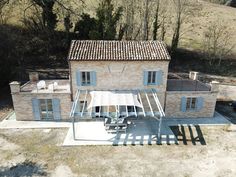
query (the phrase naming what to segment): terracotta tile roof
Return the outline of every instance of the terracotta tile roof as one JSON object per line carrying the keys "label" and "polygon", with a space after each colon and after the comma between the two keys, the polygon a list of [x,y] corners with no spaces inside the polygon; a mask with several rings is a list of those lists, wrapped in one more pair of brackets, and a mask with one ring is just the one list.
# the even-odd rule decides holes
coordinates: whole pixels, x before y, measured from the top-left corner
{"label": "terracotta tile roof", "polygon": [[71,44],[70,51],[69,50],[68,60],[87,61],[129,61],[138,60],[142,61],[163,60],[170,60],[170,56],[164,43],[159,41],[100,41],[82,40],[84,41],[77,40],[73,40]]}

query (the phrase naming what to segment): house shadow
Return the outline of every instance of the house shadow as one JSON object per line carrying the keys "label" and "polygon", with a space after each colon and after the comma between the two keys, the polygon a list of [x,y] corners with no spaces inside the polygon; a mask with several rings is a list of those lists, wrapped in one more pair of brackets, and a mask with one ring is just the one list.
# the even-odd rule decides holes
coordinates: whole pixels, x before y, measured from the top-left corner
{"label": "house shadow", "polygon": [[47,176],[47,173],[45,167],[43,167],[43,166],[30,161],[24,161],[24,162],[14,165],[16,166],[8,167],[0,167],[0,176],[7,177],[22,177],[43,176]]}
{"label": "house shadow", "polygon": [[185,126],[182,125],[178,126],[170,126],[170,128],[176,137],[178,141],[178,144],[189,145],[189,144],[196,145],[200,143],[202,145],[206,145],[206,142],[204,138],[203,134],[199,125],[189,125]]}

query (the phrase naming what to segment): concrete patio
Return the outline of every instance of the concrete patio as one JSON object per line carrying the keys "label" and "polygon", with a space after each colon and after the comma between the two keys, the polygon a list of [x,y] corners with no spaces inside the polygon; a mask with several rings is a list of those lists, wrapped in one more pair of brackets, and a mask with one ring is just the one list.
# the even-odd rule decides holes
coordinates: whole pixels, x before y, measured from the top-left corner
{"label": "concrete patio", "polygon": [[[150,144],[148,145],[158,144],[157,134],[159,121],[154,120],[135,120],[132,125],[129,126],[126,133],[109,134],[105,129],[104,122],[79,122],[75,123],[76,132],[75,136],[76,140],[73,139],[73,130],[71,126],[66,137],[64,141],[63,146],[84,145],[139,145]],[[163,144],[168,135],[168,142],[172,144],[177,142],[173,133],[169,128],[162,124],[162,134]]]}
{"label": "concrete patio", "polygon": [[[60,128],[68,128],[68,132],[66,136],[62,145],[65,146],[90,145],[142,145],[149,144],[147,145],[162,144],[179,144],[173,127],[188,127],[192,132],[197,137],[199,133],[199,126],[208,126],[227,125],[232,123],[220,114],[216,112],[214,118],[184,118],[180,119],[164,118],[162,122],[161,131],[161,142],[158,142],[157,137],[159,121],[154,119],[146,118],[148,119],[139,119],[133,120],[131,125],[129,125],[126,133],[110,134],[105,130],[104,123],[103,121],[81,122],[75,122],[76,134],[76,141],[73,137],[73,132],[72,123],[68,122],[28,121],[16,121],[14,113],[0,123],[0,129],[37,129]],[[196,128],[198,125],[198,131]]]}
{"label": "concrete patio", "polygon": [[178,144],[178,141],[171,127],[176,126],[178,127],[183,126],[187,126],[191,128],[191,131],[195,129],[196,138],[200,134],[199,127],[196,130],[196,125],[207,126],[226,125],[231,123],[221,115],[216,112],[214,118],[193,118],[189,119],[185,118],[181,119],[175,119],[165,118],[162,123],[161,130],[161,141],[158,141],[157,137],[159,121],[152,119],[142,119],[134,120],[132,125],[129,126],[126,133],[110,134],[106,132],[103,122],[79,122],[75,123],[75,127],[76,131],[75,136],[76,139],[74,141],[73,134],[73,129],[71,126],[69,129],[63,144],[63,146],[89,145],[143,145],[148,144],[146,145],[163,144]]}

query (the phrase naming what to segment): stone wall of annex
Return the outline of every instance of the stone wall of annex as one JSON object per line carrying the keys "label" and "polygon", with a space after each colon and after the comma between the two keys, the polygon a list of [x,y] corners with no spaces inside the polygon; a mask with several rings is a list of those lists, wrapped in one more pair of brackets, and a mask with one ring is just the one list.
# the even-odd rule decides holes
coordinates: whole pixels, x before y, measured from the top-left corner
{"label": "stone wall of annex", "polygon": [[[165,109],[166,117],[177,118],[183,118],[196,117],[194,118],[201,117],[213,117],[215,110],[215,106],[218,92],[196,92],[198,91],[193,92],[189,92],[185,91],[177,92],[171,91],[173,92],[167,92],[166,97]],[[197,111],[190,111],[182,112],[181,109],[181,98],[183,97],[202,97],[204,100],[203,107],[201,110]]]}
{"label": "stone wall of annex", "polygon": [[71,100],[70,93],[35,93],[23,92],[20,92],[16,93],[12,93],[12,97],[14,105],[14,109],[16,116],[17,120],[34,120],[33,110],[32,105],[32,100],[33,98],[42,99],[51,99],[56,98],[60,99],[61,116],[62,120],[67,120],[69,119],[69,115],[71,108]]}

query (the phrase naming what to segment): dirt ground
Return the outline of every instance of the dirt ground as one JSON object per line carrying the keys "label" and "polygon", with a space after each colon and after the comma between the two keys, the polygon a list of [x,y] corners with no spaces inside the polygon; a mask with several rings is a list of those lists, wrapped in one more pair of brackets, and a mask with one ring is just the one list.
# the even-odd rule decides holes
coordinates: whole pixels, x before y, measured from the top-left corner
{"label": "dirt ground", "polygon": [[[190,136],[191,132],[187,131],[188,127],[181,127],[186,130],[185,137],[177,136],[180,141],[179,145],[174,145],[116,146],[90,146],[62,147],[61,145],[68,129],[61,129],[25,130],[21,129],[15,130],[0,130],[0,176],[51,176],[64,177],[79,176],[83,177],[88,176],[106,176],[110,177],[121,176],[129,177],[136,176],[174,176],[178,177],[183,176],[187,177],[212,176],[218,176],[227,177],[236,176],[236,140],[235,142],[236,132],[228,132],[223,128],[204,127],[201,126],[202,137]],[[201,143],[203,139],[205,143]],[[177,127],[172,128],[176,130]]]}
{"label": "dirt ground", "polygon": [[11,95],[9,89],[9,87],[3,87],[5,88],[0,88],[0,121],[4,119],[13,109]]}

